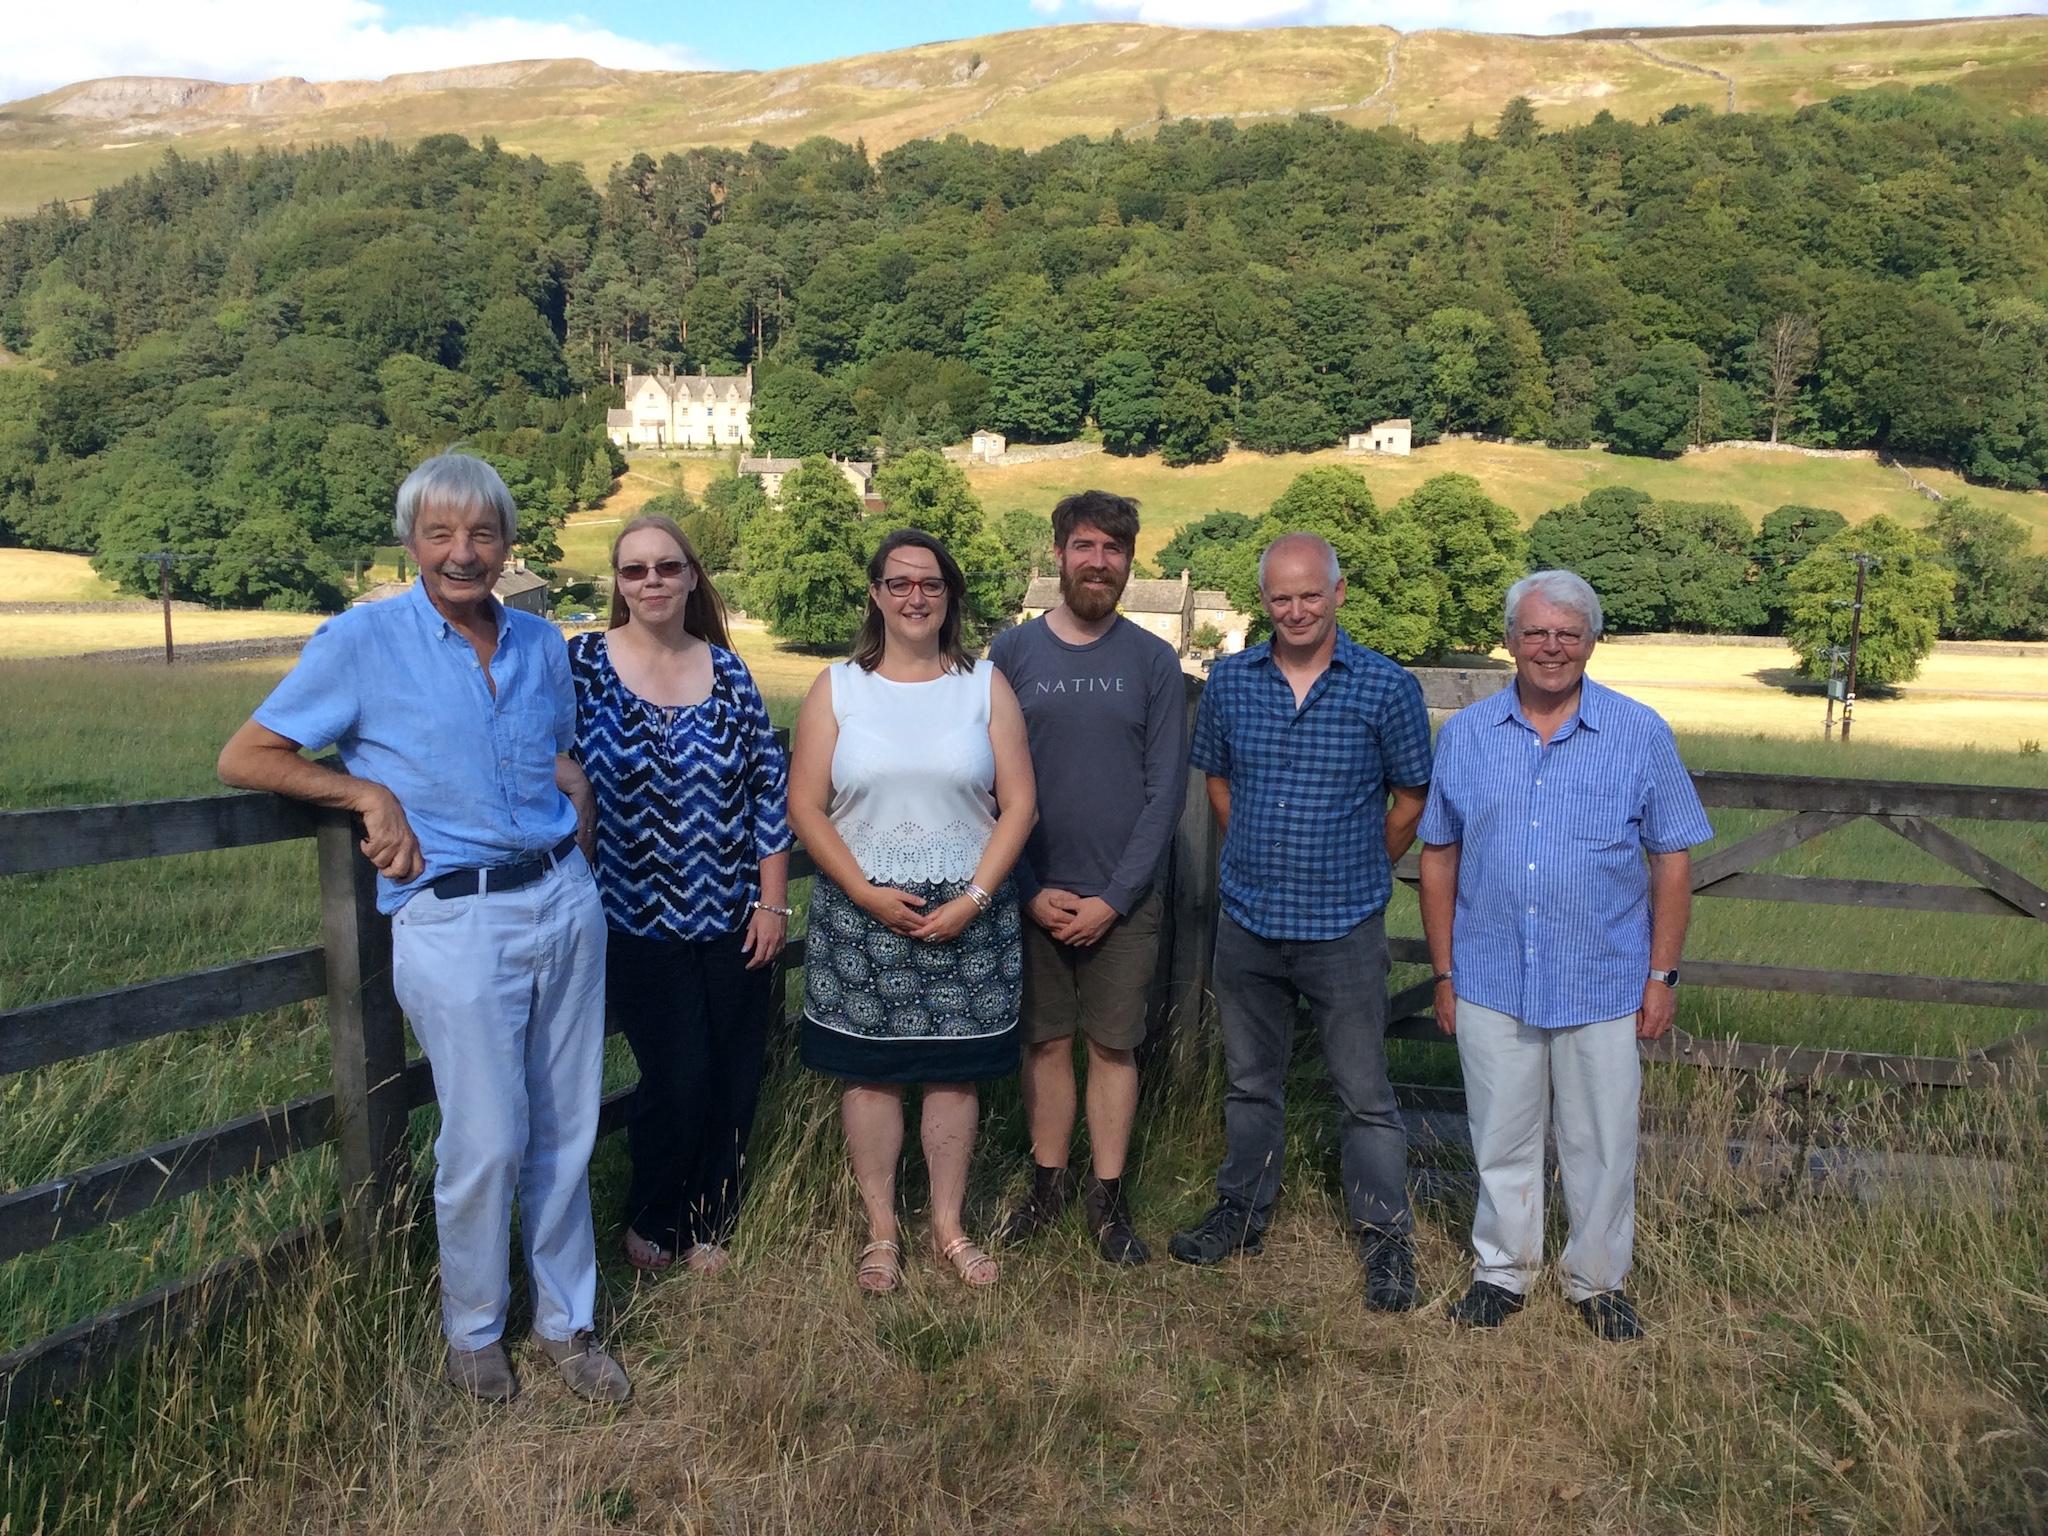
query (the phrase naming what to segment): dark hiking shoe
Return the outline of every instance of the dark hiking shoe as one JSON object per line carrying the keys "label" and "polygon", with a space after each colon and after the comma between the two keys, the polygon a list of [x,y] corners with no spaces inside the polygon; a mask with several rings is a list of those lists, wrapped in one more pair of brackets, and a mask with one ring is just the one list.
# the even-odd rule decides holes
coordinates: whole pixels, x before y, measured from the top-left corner
{"label": "dark hiking shoe", "polygon": [[456,1389],[486,1402],[497,1403],[510,1402],[519,1389],[506,1352],[500,1342],[494,1342],[475,1350],[463,1350],[450,1345],[447,1351],[445,1373],[448,1383]]}
{"label": "dark hiking shoe", "polygon": [[1229,1201],[1218,1201],[1194,1227],[1174,1233],[1168,1244],[1170,1254],[1179,1261],[1200,1265],[1214,1265],[1235,1253],[1257,1256],[1263,1249],[1264,1223],[1257,1220],[1251,1212]]}
{"label": "dark hiking shoe", "polygon": [[1091,1179],[1084,1200],[1084,1210],[1088,1226],[1095,1239],[1101,1258],[1107,1263],[1120,1266],[1142,1265],[1151,1259],[1150,1249],[1134,1230],[1121,1180],[1108,1181]]}
{"label": "dark hiking shoe", "polygon": [[1464,1296],[1446,1310],[1450,1320],[1458,1326],[1476,1329],[1497,1329],[1510,1317],[1520,1311],[1526,1302],[1522,1296],[1489,1282],[1475,1280]]}
{"label": "dark hiking shoe", "polygon": [[1417,1305],[1417,1288],[1413,1244],[1407,1236],[1368,1227],[1360,1232],[1358,1241],[1365,1272],[1365,1303],[1371,1311],[1406,1312]]}
{"label": "dark hiking shoe", "polygon": [[1616,1290],[1596,1294],[1577,1303],[1579,1313],[1586,1326],[1598,1337],[1609,1342],[1624,1342],[1640,1339],[1644,1332],[1638,1313],[1623,1291]]}
{"label": "dark hiking shoe", "polygon": [[1016,1246],[1028,1241],[1056,1225],[1064,1214],[1072,1198],[1074,1181],[1071,1171],[1064,1167],[1054,1169],[1035,1164],[1032,1189],[1023,1202],[1013,1209],[995,1231],[995,1242],[1007,1246]]}

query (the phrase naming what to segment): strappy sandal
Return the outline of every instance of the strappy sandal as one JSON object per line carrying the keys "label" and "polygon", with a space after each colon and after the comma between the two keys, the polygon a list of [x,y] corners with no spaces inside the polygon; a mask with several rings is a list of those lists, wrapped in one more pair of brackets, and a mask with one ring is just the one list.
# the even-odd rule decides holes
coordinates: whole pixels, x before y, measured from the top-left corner
{"label": "strappy sandal", "polygon": [[623,1239],[624,1256],[631,1267],[646,1272],[661,1272],[673,1266],[678,1258],[674,1252],[628,1228]]}
{"label": "strappy sandal", "polygon": [[899,1286],[902,1276],[900,1247],[894,1240],[882,1239],[871,1242],[858,1253],[857,1283],[862,1291],[876,1295],[892,1292]]}
{"label": "strappy sandal", "polygon": [[950,1263],[963,1283],[972,1288],[979,1289],[992,1286],[997,1282],[999,1271],[995,1260],[976,1245],[970,1238],[963,1234],[941,1250],[941,1258]]}

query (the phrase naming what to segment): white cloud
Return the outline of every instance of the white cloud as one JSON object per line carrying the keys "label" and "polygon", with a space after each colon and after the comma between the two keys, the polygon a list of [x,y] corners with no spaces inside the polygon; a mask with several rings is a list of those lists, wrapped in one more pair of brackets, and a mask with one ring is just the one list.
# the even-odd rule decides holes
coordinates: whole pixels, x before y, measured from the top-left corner
{"label": "white cloud", "polygon": [[1028,0],[1029,8],[1035,13],[1042,16],[1051,17],[1059,15],[1064,8],[1065,0]]}
{"label": "white cloud", "polygon": [[384,6],[367,0],[215,0],[182,4],[153,0],[98,0],[88,18],[47,0],[29,0],[9,8],[5,50],[0,50],[0,101],[14,100],[82,79],[114,75],[159,75],[241,83],[287,75],[330,81],[517,59],[583,57],[608,66],[647,69],[703,68],[703,62],[680,47],[628,38],[580,17],[545,20],[474,14],[444,25],[393,25]]}
{"label": "white cloud", "polygon": [[1400,8],[1367,0],[1085,0],[1086,9],[1098,16],[1191,27],[1250,27],[1281,24],[1388,25],[1407,31],[1448,28],[1488,32],[1547,33],[1629,26],[1726,26],[1761,23],[1815,25],[1951,16],[1961,18],[2039,9],[2039,2],[2014,4],[2014,0],[1786,0],[1714,0],[1659,8],[1643,0],[1468,0],[1413,0]]}

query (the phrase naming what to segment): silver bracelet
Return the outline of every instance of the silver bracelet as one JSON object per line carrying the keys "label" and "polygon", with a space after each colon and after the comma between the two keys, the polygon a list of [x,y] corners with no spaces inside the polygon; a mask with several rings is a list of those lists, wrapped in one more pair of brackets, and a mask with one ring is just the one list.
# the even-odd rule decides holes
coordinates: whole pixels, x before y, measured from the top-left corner
{"label": "silver bracelet", "polygon": [[992,907],[992,898],[987,891],[976,883],[968,882],[963,891],[982,913],[987,913]]}
{"label": "silver bracelet", "polygon": [[753,909],[777,915],[787,919],[793,916],[793,908],[785,905],[776,905],[757,900],[750,904]]}

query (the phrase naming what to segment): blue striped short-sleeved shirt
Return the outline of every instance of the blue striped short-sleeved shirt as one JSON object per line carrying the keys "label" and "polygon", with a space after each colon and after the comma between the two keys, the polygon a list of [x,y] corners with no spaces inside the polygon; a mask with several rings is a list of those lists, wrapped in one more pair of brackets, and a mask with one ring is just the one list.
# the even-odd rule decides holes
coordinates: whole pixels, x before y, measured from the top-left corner
{"label": "blue striped short-sleeved shirt", "polygon": [[1648,966],[1650,933],[1648,853],[1672,853],[1706,842],[1714,833],[1666,723],[1650,708],[1586,679],[1577,715],[1558,729],[1547,748],[1522,712],[1515,684],[1454,714],[1440,732],[1430,795],[1418,835],[1426,845],[1460,845],[1453,937],[1454,986],[1458,997],[1544,1029],[1620,1018],[1639,1009]]}
{"label": "blue striped short-sleeved shirt", "polygon": [[1429,725],[1419,685],[1401,666],[1338,631],[1331,663],[1298,708],[1291,686],[1271,659],[1269,641],[1217,661],[1201,696],[1191,751],[1193,768],[1229,782],[1232,803],[1221,856],[1219,885],[1223,908],[1238,925],[1266,939],[1335,939],[1384,909],[1391,893],[1392,873],[1384,842],[1387,787],[1419,787],[1430,775]]}

